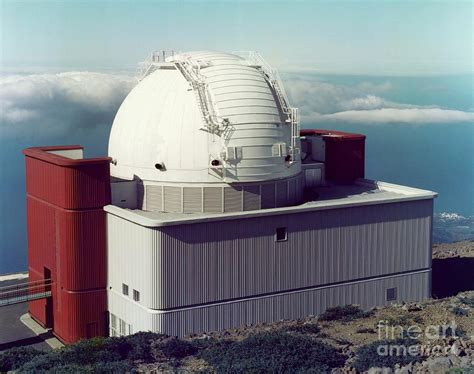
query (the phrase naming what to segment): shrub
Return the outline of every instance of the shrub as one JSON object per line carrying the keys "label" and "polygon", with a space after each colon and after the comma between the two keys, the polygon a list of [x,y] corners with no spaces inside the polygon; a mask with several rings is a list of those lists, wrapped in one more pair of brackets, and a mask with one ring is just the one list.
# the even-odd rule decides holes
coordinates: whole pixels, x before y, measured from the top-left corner
{"label": "shrub", "polygon": [[131,347],[126,357],[130,360],[142,360],[147,361],[152,359],[151,350],[151,345],[152,341],[163,338],[163,335],[149,332],[140,332],[126,337],[126,343]]}
{"label": "shrub", "polygon": [[320,315],[319,320],[324,321],[330,321],[339,320],[348,321],[353,320],[359,318],[363,318],[371,316],[374,312],[366,312],[362,310],[359,306],[353,305],[347,305],[345,306],[339,306],[327,309],[324,313]]}
{"label": "shrub", "polygon": [[469,314],[469,310],[466,309],[458,306],[454,306],[456,307],[451,308],[451,312],[455,315],[460,317],[464,316],[468,316]]}
{"label": "shrub", "polygon": [[16,347],[8,350],[0,354],[0,372],[6,372],[11,370],[15,370],[19,368],[27,362],[37,356],[45,354],[43,352],[30,347]]}
{"label": "shrub", "polygon": [[303,336],[299,336],[283,333],[263,333],[253,335],[239,342],[227,341],[216,341],[208,348],[200,352],[199,357],[205,360],[219,372],[294,372],[301,371],[326,372],[345,363],[345,357],[334,348],[321,342]]}
{"label": "shrub", "polygon": [[49,352],[45,354],[36,356],[34,357],[19,368],[19,372],[42,372],[49,371],[53,368],[59,366],[67,364],[67,362],[63,362],[61,355],[60,350]]}
{"label": "shrub", "polygon": [[321,330],[319,326],[317,324],[313,323],[306,323],[302,324],[300,323],[286,328],[286,331],[291,332],[295,332],[303,334],[318,334]]}
{"label": "shrub", "polygon": [[197,347],[191,343],[186,341],[175,338],[171,338],[165,342],[160,348],[164,355],[169,359],[181,359],[188,356],[195,354],[197,351]]}
{"label": "shrub", "polygon": [[[401,353],[396,350],[397,346],[406,348],[407,349],[411,346],[415,345],[419,342],[415,340],[404,338],[393,340],[381,340],[363,346],[357,349],[356,354],[356,358],[353,365],[356,370],[361,372],[367,370],[372,367],[387,367],[394,368],[395,364],[406,365],[411,362],[415,362],[421,359],[420,355],[413,356],[406,352],[402,348]],[[379,346],[381,350],[380,355],[378,350]]]}
{"label": "shrub", "polygon": [[474,296],[467,296],[465,297],[461,297],[459,298],[462,303],[472,308],[474,308]]}

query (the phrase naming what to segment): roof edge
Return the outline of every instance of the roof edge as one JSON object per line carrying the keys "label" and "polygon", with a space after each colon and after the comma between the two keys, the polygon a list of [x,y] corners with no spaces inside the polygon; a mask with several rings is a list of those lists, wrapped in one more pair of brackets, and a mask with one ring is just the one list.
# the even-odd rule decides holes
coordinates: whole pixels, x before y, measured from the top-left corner
{"label": "roof edge", "polygon": [[84,150],[84,148],[80,145],[61,145],[59,146],[42,146],[26,148],[22,152],[26,157],[30,157],[60,166],[69,167],[94,164],[110,163],[112,159],[110,157],[88,158],[75,159],[64,156],[58,154],[50,153],[52,151]]}

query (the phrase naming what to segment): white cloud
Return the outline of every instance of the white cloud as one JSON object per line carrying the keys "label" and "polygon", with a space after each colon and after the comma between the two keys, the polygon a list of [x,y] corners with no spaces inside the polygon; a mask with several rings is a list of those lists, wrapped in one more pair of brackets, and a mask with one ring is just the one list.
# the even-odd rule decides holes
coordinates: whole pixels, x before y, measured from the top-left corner
{"label": "white cloud", "polygon": [[371,124],[376,123],[393,123],[416,124],[425,124],[429,123],[434,124],[440,123],[467,122],[474,123],[474,113],[461,111],[436,108],[409,108],[405,109],[393,108],[380,108],[382,109],[362,110],[354,110],[339,112],[331,114],[317,115],[310,118],[313,122],[332,121],[346,122],[365,123]]}
{"label": "white cloud", "polygon": [[49,134],[54,133],[63,133],[78,128],[88,128],[103,125],[110,125],[121,102],[136,82],[134,78],[128,76],[87,72],[70,72],[55,74],[11,75],[0,76],[0,135],[27,135],[33,133]]}
{"label": "white cloud", "polygon": [[366,123],[391,123],[410,124],[463,123],[474,123],[474,112],[468,112],[437,107],[433,105],[429,106],[421,106],[395,102],[385,99],[379,95],[389,91],[393,88],[389,81],[378,85],[367,81],[352,87],[331,84],[311,77],[293,77],[286,80],[285,84],[291,102],[300,109],[302,121],[308,123],[331,121]]}

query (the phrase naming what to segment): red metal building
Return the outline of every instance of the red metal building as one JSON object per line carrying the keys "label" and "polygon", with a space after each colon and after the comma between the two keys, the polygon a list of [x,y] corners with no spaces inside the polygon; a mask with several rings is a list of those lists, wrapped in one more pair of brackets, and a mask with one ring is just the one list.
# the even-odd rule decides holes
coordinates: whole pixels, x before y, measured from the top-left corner
{"label": "red metal building", "polygon": [[45,327],[50,327],[58,338],[67,344],[81,339],[107,334],[106,255],[106,216],[102,208],[111,202],[110,185],[110,158],[82,159],[82,146],[59,146],[30,148],[23,151],[26,157],[27,219],[28,233],[28,256],[30,281],[52,279],[52,298],[29,302],[29,310],[32,317]]}

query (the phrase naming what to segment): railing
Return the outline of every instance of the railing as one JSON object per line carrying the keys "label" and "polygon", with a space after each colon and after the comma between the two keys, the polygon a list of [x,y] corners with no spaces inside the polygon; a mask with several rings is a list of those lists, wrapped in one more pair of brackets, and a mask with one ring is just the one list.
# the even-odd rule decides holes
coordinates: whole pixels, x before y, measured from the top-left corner
{"label": "railing", "polygon": [[174,57],[175,53],[175,50],[168,51],[162,50],[164,51],[156,51],[152,52],[150,56],[144,61],[140,63],[137,75],[138,82],[142,80],[156,69],[157,64],[161,64],[166,62],[166,58],[170,57]]}
{"label": "railing", "polygon": [[278,71],[271,66],[258,52],[252,51],[238,51],[233,53],[245,59],[252,65],[261,70],[265,78],[274,91],[276,95],[283,113],[287,116],[286,122],[291,126],[291,141],[290,154],[292,158],[292,163],[298,157],[299,149],[297,146],[297,142],[299,138],[299,114],[298,109],[290,106],[289,101]]}
{"label": "railing", "polygon": [[[285,90],[280,77],[278,71],[271,66],[258,52],[252,51],[238,51],[233,53],[247,60],[250,64],[260,68],[268,82],[274,90],[276,94],[283,112],[290,117],[291,113],[291,107]],[[292,121],[288,117],[288,122]]]}
{"label": "railing", "polygon": [[200,73],[201,66],[201,62],[189,59],[185,57],[182,59],[173,61],[183,75],[191,84],[196,95],[197,100],[206,124],[205,130],[212,134],[225,137],[226,138],[231,128],[230,123],[227,119],[219,117],[216,112],[212,100],[212,98],[207,85],[205,76]]}
{"label": "railing", "polygon": [[43,279],[45,280],[33,281],[26,281],[12,285],[0,287],[0,307],[4,306],[36,300],[46,298],[51,296],[51,289],[52,283],[51,279]]}

